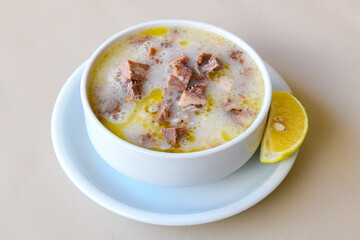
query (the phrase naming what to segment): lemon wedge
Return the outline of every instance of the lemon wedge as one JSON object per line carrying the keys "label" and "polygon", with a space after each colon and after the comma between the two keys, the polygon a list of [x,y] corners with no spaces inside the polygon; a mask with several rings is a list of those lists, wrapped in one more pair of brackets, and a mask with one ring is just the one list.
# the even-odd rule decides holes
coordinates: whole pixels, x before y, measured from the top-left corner
{"label": "lemon wedge", "polygon": [[292,93],[275,90],[273,93],[269,116],[261,145],[260,157],[260,161],[264,163],[273,163],[284,159],[292,155],[300,146],[304,140],[307,133],[309,123],[306,111],[304,107],[296,97]]}

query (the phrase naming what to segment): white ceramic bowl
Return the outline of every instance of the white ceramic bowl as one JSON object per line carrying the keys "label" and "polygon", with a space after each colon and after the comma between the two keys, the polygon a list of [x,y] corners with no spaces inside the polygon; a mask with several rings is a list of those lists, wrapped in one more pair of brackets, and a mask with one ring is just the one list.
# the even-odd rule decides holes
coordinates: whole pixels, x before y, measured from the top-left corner
{"label": "white ceramic bowl", "polygon": [[[245,164],[255,151],[260,143],[271,101],[272,87],[269,75],[262,60],[256,52],[245,42],[235,35],[221,28],[204,23],[186,20],[160,20],[144,23],[128,28],[118,33],[106,41],[93,53],[86,66],[81,79],[81,99],[84,111],[87,130],[91,141],[97,151],[104,160],[114,168],[120,172],[130,177],[146,183],[172,187],[176,187],[196,185],[210,182],[218,180],[229,175]],[[89,76],[96,62],[103,53],[113,44],[122,38],[145,29],[161,26],[182,26],[202,29],[222,36],[230,40],[247,52],[255,62],[262,74],[265,86],[265,91],[263,103],[259,114],[251,126],[242,134],[233,140],[216,147],[210,149],[197,152],[187,153],[170,153],[153,151],[134,145],[119,138],[112,133],[102,125],[93,112],[90,106],[87,94]]]}

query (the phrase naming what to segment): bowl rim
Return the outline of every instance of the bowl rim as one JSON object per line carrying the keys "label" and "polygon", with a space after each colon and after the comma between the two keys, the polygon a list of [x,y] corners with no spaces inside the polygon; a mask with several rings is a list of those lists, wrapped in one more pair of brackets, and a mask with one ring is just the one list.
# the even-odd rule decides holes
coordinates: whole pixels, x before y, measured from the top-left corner
{"label": "bowl rim", "polygon": [[[272,95],[272,86],[268,71],[267,70],[263,61],[253,48],[238,36],[222,28],[206,23],[192,20],[172,19],[164,19],[141,23],[127,28],[117,33],[109,38],[98,47],[88,60],[81,78],[80,90],[81,100],[85,115],[95,122],[96,126],[102,130],[102,132],[115,141],[118,142],[125,147],[143,154],[155,156],[161,158],[171,158],[175,159],[180,158],[196,158],[208,155],[225,150],[238,143],[244,140],[256,130],[267,116],[270,106]],[[263,102],[259,113],[255,120],[248,129],[245,130],[242,134],[230,141],[209,149],[202,150],[197,152],[177,153],[161,152],[141,147],[126,141],[118,137],[105,127],[98,119],[91,108],[88,97],[87,90],[90,73],[97,61],[108,48],[122,38],[146,29],[157,27],[165,27],[167,26],[180,26],[196,28],[217,34],[231,41],[249,54],[260,70],[264,83],[264,93]]]}

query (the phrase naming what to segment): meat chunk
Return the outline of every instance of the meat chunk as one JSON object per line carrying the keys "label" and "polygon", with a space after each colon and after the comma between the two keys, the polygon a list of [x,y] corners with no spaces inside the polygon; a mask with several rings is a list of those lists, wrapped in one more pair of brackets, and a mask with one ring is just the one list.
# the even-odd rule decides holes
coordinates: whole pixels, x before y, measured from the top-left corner
{"label": "meat chunk", "polygon": [[169,143],[173,146],[178,146],[181,139],[183,138],[186,131],[186,129],[182,126],[178,126],[174,127],[171,127],[163,128],[162,127],[161,132],[168,143]]}
{"label": "meat chunk", "polygon": [[177,77],[172,74],[169,76],[168,83],[168,87],[171,87],[177,90],[181,91],[185,90],[190,78],[185,78],[182,76],[180,76],[180,78]]}
{"label": "meat chunk", "polygon": [[185,66],[186,62],[187,64],[189,60],[186,55],[183,54],[181,55],[172,61],[171,61],[169,65],[172,67],[173,66],[179,64],[184,64]]}
{"label": "meat chunk", "polygon": [[234,119],[236,123],[240,124],[243,128],[247,127],[251,124],[255,117],[255,113],[251,110],[247,108],[243,108],[239,106],[233,102],[232,103],[230,99],[225,99],[222,103],[225,111],[230,113]]}
{"label": "meat chunk", "polygon": [[198,108],[206,104],[207,102],[207,97],[205,96],[205,92],[206,84],[200,84],[196,85],[191,87],[191,88],[184,91],[180,100],[179,105],[179,106],[183,108],[194,107]]}
{"label": "meat chunk", "polygon": [[159,50],[158,48],[152,47],[151,46],[148,56],[148,58],[152,58]]}
{"label": "meat chunk", "polygon": [[205,73],[210,73],[214,71],[219,70],[221,68],[221,64],[216,54],[213,54],[209,60],[207,64],[205,64],[202,68]]}
{"label": "meat chunk", "polygon": [[127,91],[127,95],[130,101],[141,98],[143,83],[147,78],[147,74],[149,69],[149,65],[141,63],[130,61],[132,60],[125,60],[120,66],[119,68],[123,77],[125,80]]}
{"label": "meat chunk", "polygon": [[194,79],[197,81],[202,81],[206,79],[206,76],[200,73],[195,73],[194,75]]}
{"label": "meat chunk", "polygon": [[111,119],[116,120],[119,118],[119,115],[117,115],[121,112],[120,105],[121,104],[117,104],[115,108],[109,113],[111,118]]}
{"label": "meat chunk", "polygon": [[235,121],[243,127],[245,128],[246,127],[250,126],[250,125],[253,121],[255,117],[255,113],[249,109],[245,108],[247,109],[242,109],[239,114],[235,117]]}
{"label": "meat chunk", "polygon": [[200,72],[208,74],[221,68],[221,63],[216,54],[212,54],[201,52],[197,57],[196,64],[197,62],[197,67]]}
{"label": "meat chunk", "polygon": [[177,64],[172,66],[172,69],[170,74],[179,79],[179,81],[183,81],[182,82],[187,84],[192,74],[192,73],[191,69],[182,64]]}
{"label": "meat chunk", "polygon": [[242,108],[237,104],[233,102],[230,99],[226,98],[228,99],[224,99],[222,102],[223,107],[225,111],[233,114],[237,114],[241,112]]}
{"label": "meat chunk", "polygon": [[132,60],[124,60],[120,66],[120,69],[121,73],[125,79],[135,81],[145,81],[147,78],[147,74],[149,69],[149,65],[141,63],[130,61]]}
{"label": "meat chunk", "polygon": [[164,42],[160,44],[161,46],[165,48],[172,47],[172,43],[170,42]]}
{"label": "meat chunk", "polygon": [[110,112],[110,114],[115,114],[120,112],[121,111],[120,108],[120,103],[118,101],[114,101],[117,103],[114,107]]}
{"label": "meat chunk", "polygon": [[199,83],[197,84],[196,84],[193,86],[192,87],[200,89],[204,94],[205,96],[205,92],[206,90],[207,84],[203,83]]}
{"label": "meat chunk", "polygon": [[139,137],[140,144],[143,146],[146,146],[150,144],[155,142],[155,140],[153,136],[149,133],[145,133],[147,134],[141,134]]}
{"label": "meat chunk", "polygon": [[222,77],[221,77],[218,84],[219,88],[227,92],[230,92],[233,84],[234,79],[230,77],[226,76]]}
{"label": "meat chunk", "polygon": [[244,53],[242,51],[236,50],[235,51],[234,50],[230,56],[231,59],[236,60],[241,57],[241,55]]}
{"label": "meat chunk", "polygon": [[250,67],[248,67],[243,70],[243,75],[247,78],[254,73],[254,68]]}
{"label": "meat chunk", "polygon": [[134,100],[135,99],[140,99],[142,94],[142,82],[129,80],[128,82],[127,80],[127,95],[130,101]]}
{"label": "meat chunk", "polygon": [[201,66],[207,63],[211,57],[212,55],[208,53],[202,52],[197,56],[196,63],[199,70],[200,72],[201,70]]}
{"label": "meat chunk", "polygon": [[163,123],[170,118],[172,114],[170,110],[167,107],[163,106],[162,106],[160,111],[156,120],[156,122],[160,124]]}
{"label": "meat chunk", "polygon": [[168,81],[168,87],[171,87],[177,90],[181,91],[185,90],[190,79],[192,74],[192,70],[184,64],[186,64],[188,60],[188,59],[185,55],[181,55],[181,56],[174,60],[170,63],[171,69],[172,67]]}
{"label": "meat chunk", "polygon": [[173,29],[173,31],[172,29],[170,33],[173,35],[178,35],[179,33],[179,31],[177,29]]}
{"label": "meat chunk", "polygon": [[148,41],[152,39],[152,36],[147,34],[144,37],[140,38],[137,37],[130,39],[130,43],[132,44],[141,45]]}
{"label": "meat chunk", "polygon": [[120,106],[121,103],[117,100],[112,98],[108,99],[106,99],[100,98],[96,106],[96,112],[95,110],[96,115],[101,116],[108,116],[113,119],[116,120],[118,119],[118,114],[121,111]]}

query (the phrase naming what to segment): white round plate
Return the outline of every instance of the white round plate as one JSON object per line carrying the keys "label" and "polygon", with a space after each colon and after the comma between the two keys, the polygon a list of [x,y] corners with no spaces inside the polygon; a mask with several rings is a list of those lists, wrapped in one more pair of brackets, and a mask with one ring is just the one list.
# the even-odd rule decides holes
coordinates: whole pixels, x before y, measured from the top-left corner
{"label": "white round plate", "polygon": [[[94,149],[88,137],[85,125],[83,112],[80,97],[80,81],[85,62],[72,74],[62,89],[58,97],[53,111],[51,128],[53,145],[59,162],[67,175],[76,186],[87,196],[102,206],[122,216],[142,222],[163,225],[191,225],[207,223],[223,219],[239,213],[254,205],[263,199],[279,185],[289,172],[296,158],[297,153],[285,160],[271,164],[264,164],[259,161],[259,151],[257,151],[247,163],[231,175],[217,182],[192,187],[174,188],[150,185],[134,180],[119,173],[104,161]],[[291,90],[279,74],[278,74],[268,63],[267,66],[273,84],[273,88],[285,91]]]}

